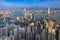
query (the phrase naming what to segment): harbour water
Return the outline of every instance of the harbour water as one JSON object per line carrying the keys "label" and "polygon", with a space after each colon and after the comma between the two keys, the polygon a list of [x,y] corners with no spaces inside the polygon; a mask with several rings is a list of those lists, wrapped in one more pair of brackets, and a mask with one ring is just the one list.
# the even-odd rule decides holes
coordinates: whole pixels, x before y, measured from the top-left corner
{"label": "harbour water", "polygon": [[[10,16],[10,17],[16,19],[14,18],[18,17],[24,16],[24,13],[20,11],[15,11],[11,13]],[[57,15],[58,16],[54,17],[53,16],[48,18],[48,19],[54,19],[55,18],[57,22],[59,22],[60,24],[60,13],[56,13]],[[34,15],[36,20],[37,19],[38,19],[42,17],[43,16],[46,20],[47,18],[47,17],[48,16],[38,15]],[[54,14],[54,13],[53,12],[53,14]]]}

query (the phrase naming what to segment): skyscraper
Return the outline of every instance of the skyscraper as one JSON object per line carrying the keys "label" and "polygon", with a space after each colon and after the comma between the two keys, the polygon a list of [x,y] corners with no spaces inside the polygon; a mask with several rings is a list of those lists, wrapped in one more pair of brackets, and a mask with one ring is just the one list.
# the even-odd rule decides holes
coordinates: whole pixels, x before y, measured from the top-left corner
{"label": "skyscraper", "polygon": [[24,18],[26,18],[26,13],[27,13],[26,9],[24,9]]}
{"label": "skyscraper", "polygon": [[48,6],[48,15],[50,15],[50,8]]}

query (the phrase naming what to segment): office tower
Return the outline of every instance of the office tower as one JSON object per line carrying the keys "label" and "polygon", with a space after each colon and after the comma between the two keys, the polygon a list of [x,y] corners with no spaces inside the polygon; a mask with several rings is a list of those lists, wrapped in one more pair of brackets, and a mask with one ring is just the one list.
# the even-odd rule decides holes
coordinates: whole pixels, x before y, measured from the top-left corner
{"label": "office tower", "polygon": [[27,14],[27,12],[25,8],[24,10],[24,18],[26,18]]}
{"label": "office tower", "polygon": [[1,28],[1,33],[2,37],[1,35],[2,39],[3,40],[7,40],[6,36],[7,38],[7,32],[6,27],[3,28]]}
{"label": "office tower", "polygon": [[48,37],[49,33],[45,30],[43,30],[40,36],[42,37],[40,37],[41,39],[42,40],[48,40],[49,39],[49,35]]}
{"label": "office tower", "polygon": [[14,31],[14,40],[17,40],[17,28],[15,28]]}
{"label": "office tower", "polygon": [[29,25],[27,28],[26,36],[26,40],[32,40],[32,36],[31,27]]}
{"label": "office tower", "polygon": [[18,16],[16,20],[19,21],[19,17]]}
{"label": "office tower", "polygon": [[33,12],[32,14],[32,18],[34,21],[35,18]]}
{"label": "office tower", "polygon": [[7,40],[11,40],[10,37],[7,37]]}
{"label": "office tower", "polygon": [[40,40],[40,34],[38,34],[35,36],[35,40]]}
{"label": "office tower", "polygon": [[31,27],[29,25],[27,28],[27,32],[31,32]]}
{"label": "office tower", "polygon": [[35,37],[37,33],[37,27],[32,27],[32,40],[35,40]]}
{"label": "office tower", "polygon": [[37,28],[38,27],[32,27],[32,33],[35,34],[36,34]]}
{"label": "office tower", "polygon": [[22,39],[20,40],[25,39],[25,28],[21,27],[23,28],[19,27],[19,40],[20,38]]}
{"label": "office tower", "polygon": [[32,32],[26,32],[26,40],[32,40]]}
{"label": "office tower", "polygon": [[50,19],[50,16],[52,16],[50,12],[50,8],[48,7],[47,13],[45,17],[45,18]]}
{"label": "office tower", "polygon": [[15,32],[11,30],[10,33],[10,40],[14,40],[14,37],[13,32]]}
{"label": "office tower", "polygon": [[55,40],[56,36],[55,38],[56,30],[54,28],[52,31],[52,40]]}
{"label": "office tower", "polygon": [[10,35],[10,40],[14,40],[12,35],[11,37]]}
{"label": "office tower", "polygon": [[6,36],[7,35],[7,31],[6,27],[2,28],[1,27],[1,32],[2,36]]}
{"label": "office tower", "polygon": [[32,20],[33,15],[32,17],[32,13],[29,13],[30,20],[31,18]]}
{"label": "office tower", "polygon": [[0,38],[1,36],[1,27],[0,29]]}
{"label": "office tower", "polygon": [[19,27],[19,40],[22,40],[22,36],[21,33],[22,35],[21,27]]}
{"label": "office tower", "polygon": [[19,34],[19,40],[21,40],[21,34]]}
{"label": "office tower", "polygon": [[10,29],[10,26],[7,22],[6,25],[6,30]]}
{"label": "office tower", "polygon": [[25,39],[25,28],[22,28],[22,39]]}
{"label": "office tower", "polygon": [[48,6],[48,15],[50,15],[50,8]]}

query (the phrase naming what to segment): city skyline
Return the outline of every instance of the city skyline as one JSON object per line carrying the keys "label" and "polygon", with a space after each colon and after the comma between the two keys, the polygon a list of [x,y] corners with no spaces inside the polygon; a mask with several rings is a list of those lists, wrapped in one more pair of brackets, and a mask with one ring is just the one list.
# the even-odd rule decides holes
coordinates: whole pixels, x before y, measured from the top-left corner
{"label": "city skyline", "polygon": [[4,8],[15,7],[32,7],[36,6],[41,7],[47,7],[56,8],[60,8],[60,7],[59,3],[60,5],[60,0],[0,0],[0,8]]}

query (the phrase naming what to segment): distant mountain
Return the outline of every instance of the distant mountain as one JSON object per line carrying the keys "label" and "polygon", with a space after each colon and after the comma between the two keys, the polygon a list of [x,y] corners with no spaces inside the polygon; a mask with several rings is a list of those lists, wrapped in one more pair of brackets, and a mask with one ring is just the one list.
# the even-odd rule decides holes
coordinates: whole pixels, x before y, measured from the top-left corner
{"label": "distant mountain", "polygon": [[[16,8],[14,8],[14,9],[22,9],[23,10],[24,8],[28,10],[47,10],[48,8],[45,8],[45,7],[33,6],[33,7],[18,7],[18,8],[16,7]],[[60,8],[51,8],[51,10],[60,10]],[[13,8],[12,8],[13,9]]]}
{"label": "distant mountain", "polygon": [[[36,6],[34,7],[28,7],[25,9],[34,10],[47,10],[48,8]],[[60,10],[60,8],[51,8],[51,10]]]}
{"label": "distant mountain", "polygon": [[[37,6],[32,6],[34,7],[0,7],[0,10],[7,10],[7,9],[11,10],[15,9],[14,10],[18,9],[21,10],[19,9],[23,10],[24,8],[28,10],[47,10],[48,8],[41,7]],[[51,8],[51,10],[60,10],[60,8]]]}

